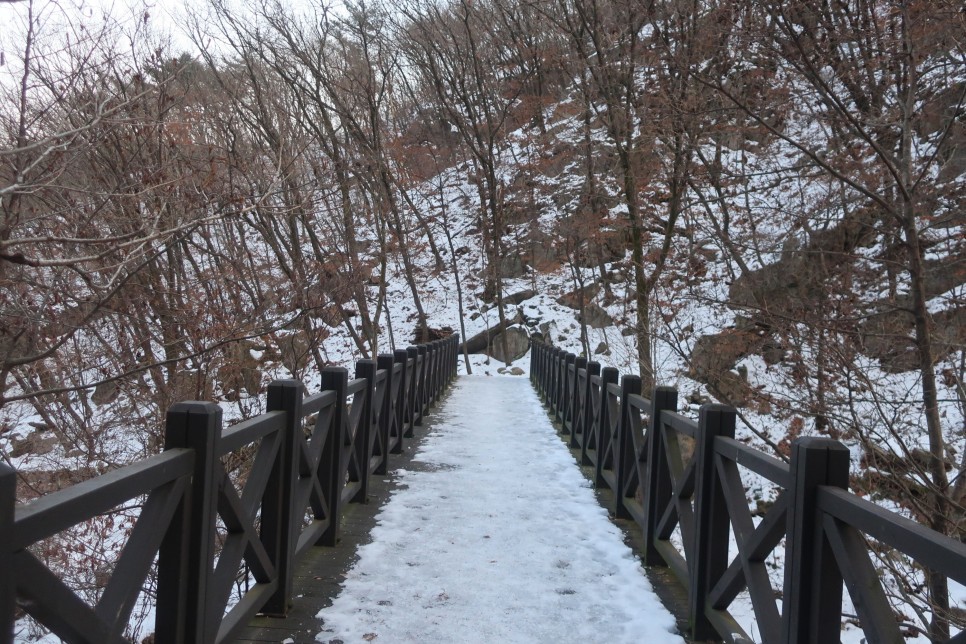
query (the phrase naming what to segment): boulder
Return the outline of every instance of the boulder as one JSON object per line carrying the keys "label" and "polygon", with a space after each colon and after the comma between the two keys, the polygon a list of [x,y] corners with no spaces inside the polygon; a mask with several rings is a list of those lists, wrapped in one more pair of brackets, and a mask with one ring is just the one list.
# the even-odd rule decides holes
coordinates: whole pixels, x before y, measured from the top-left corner
{"label": "boulder", "polygon": [[715,384],[744,357],[756,352],[764,342],[764,338],[753,330],[727,329],[718,334],[702,336],[696,341],[691,355],[690,376],[700,382]]}
{"label": "boulder", "polygon": [[519,253],[511,251],[499,259],[499,268],[501,276],[507,279],[511,279],[523,276],[526,272],[526,265],[523,259]]}
{"label": "boulder", "polygon": [[537,292],[531,289],[526,289],[513,294],[504,295],[503,299],[504,305],[516,305],[521,303],[536,296]]}
{"label": "boulder", "polygon": [[[523,357],[528,352],[530,339],[525,328],[518,326],[513,326],[508,328],[503,332],[494,336],[490,344],[488,354],[495,359],[508,364]],[[504,343],[505,341],[507,354],[504,354]]]}
{"label": "boulder", "polygon": [[557,303],[561,305],[574,309],[580,309],[581,297],[585,307],[589,305],[600,291],[600,285],[596,283],[584,287],[564,294],[557,298]]}
{"label": "boulder", "polygon": [[[487,347],[491,345],[493,339],[503,330],[500,325],[496,325],[479,333],[465,341],[465,351],[470,354],[483,354],[487,353]],[[508,321],[507,327],[518,324],[522,321],[518,310],[516,317]],[[464,347],[462,344],[459,349],[463,353]]]}
{"label": "boulder", "polygon": [[601,307],[593,302],[584,307],[583,315],[583,319],[588,326],[599,329],[614,325],[614,322],[610,315]]}

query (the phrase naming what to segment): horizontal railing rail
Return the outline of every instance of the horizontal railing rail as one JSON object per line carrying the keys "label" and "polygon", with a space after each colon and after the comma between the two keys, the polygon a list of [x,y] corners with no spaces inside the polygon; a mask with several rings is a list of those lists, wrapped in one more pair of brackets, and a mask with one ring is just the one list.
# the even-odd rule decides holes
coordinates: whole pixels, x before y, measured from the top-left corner
{"label": "horizontal railing rail", "polygon": [[[313,545],[336,546],[344,502],[365,502],[370,476],[386,474],[390,454],[399,452],[456,374],[458,340],[455,336],[358,362],[353,380],[344,368],[332,367],[322,370],[322,392],[307,396],[298,380],[278,380],[269,386],[266,413],[224,428],[221,407],[211,402],[184,402],[172,406],[167,415],[163,453],[24,504],[16,504],[16,471],[0,463],[0,642],[12,642],[18,607],[62,639],[72,642],[121,642],[134,606],[157,559],[155,642],[230,642],[257,612],[280,617],[292,606],[293,565]],[[31,552],[34,544],[126,503],[140,501],[144,504],[96,605],[90,605]]]}
{"label": "horizontal railing rail", "polygon": [[[688,589],[688,615],[692,637],[697,640],[751,641],[729,611],[737,597],[746,590],[754,612],[757,640],[768,643],[835,642],[841,638],[843,589],[849,593],[868,642],[902,642],[903,636],[869,552],[868,538],[904,554],[919,565],[966,585],[966,544],[936,532],[848,492],[850,451],[838,441],[811,436],[794,440],[789,464],[735,440],[736,409],[721,405],[702,405],[697,421],[677,412],[677,391],[657,386],[648,399],[642,395],[640,377],[624,374],[537,341],[531,351],[531,380],[581,464],[592,468],[595,486],[612,490],[614,516],[636,522],[644,534],[644,563],[669,567]],[[778,487],[775,500],[754,519],[748,505],[741,473],[755,473]],[[785,553],[782,587],[775,589],[769,574],[769,559],[784,540]],[[951,641],[966,641],[962,633]]]}

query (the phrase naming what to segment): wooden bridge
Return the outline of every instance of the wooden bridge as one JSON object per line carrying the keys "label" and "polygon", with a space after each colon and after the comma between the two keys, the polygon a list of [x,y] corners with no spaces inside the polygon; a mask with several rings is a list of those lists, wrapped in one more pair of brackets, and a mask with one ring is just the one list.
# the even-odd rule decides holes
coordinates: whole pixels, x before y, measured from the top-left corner
{"label": "wooden bridge", "polygon": [[[339,585],[324,575],[335,568],[319,558],[346,558],[347,548],[365,538],[367,522],[352,525],[359,504],[386,493],[386,475],[429,412],[456,377],[458,343],[455,337],[358,362],[353,379],[341,367],[323,370],[322,391],[308,396],[299,381],[277,381],[269,387],[267,413],[224,428],[219,406],[202,402],[179,403],[168,412],[164,453],[20,506],[15,503],[15,471],[0,464],[0,641],[12,641],[16,619],[23,610],[67,642],[120,642],[139,594],[157,560],[154,642],[228,642],[242,638],[304,641],[284,617],[313,616],[318,609],[301,584],[311,578],[332,591]],[[688,636],[701,640],[784,642],[831,642],[840,640],[843,589],[848,592],[868,642],[898,642],[904,640],[868,551],[866,536],[900,551],[921,564],[966,585],[966,546],[848,493],[849,450],[835,441],[813,438],[796,440],[788,464],[734,440],[736,410],[720,405],[703,405],[696,421],[678,413],[676,391],[660,386],[644,398],[639,379],[543,344],[532,345],[531,380],[561,435],[609,503],[613,517],[639,529],[641,556],[648,566],[673,572],[684,591],[681,610]],[[95,606],[89,605],[44,565],[30,546],[133,499],[145,498],[140,516]],[[775,483],[782,490],[760,522],[753,521],[741,482],[742,469]],[[750,638],[729,612],[736,597],[747,589],[754,611],[755,631]],[[783,539],[786,553],[780,600],[769,578],[766,560]],[[379,641],[404,641],[387,631]],[[227,457],[244,466],[226,470]]]}

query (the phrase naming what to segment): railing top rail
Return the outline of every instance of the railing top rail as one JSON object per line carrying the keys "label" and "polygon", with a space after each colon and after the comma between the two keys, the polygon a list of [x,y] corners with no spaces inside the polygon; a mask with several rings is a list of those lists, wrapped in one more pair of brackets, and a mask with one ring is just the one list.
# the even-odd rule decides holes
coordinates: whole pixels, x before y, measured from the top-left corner
{"label": "railing top rail", "polygon": [[170,449],[165,452],[41,497],[16,508],[14,518],[14,529],[11,541],[13,551],[20,550],[36,542],[110,510],[127,501],[147,493],[169,482],[192,473],[195,453],[189,449]]}
{"label": "railing top rail", "polygon": [[224,430],[219,442],[219,454],[224,455],[235,451],[246,445],[250,444],[276,431],[280,431],[285,428],[286,415],[285,411],[270,411],[242,421]]}
{"label": "railing top rail", "polygon": [[628,396],[628,403],[630,407],[644,413],[650,413],[651,411],[652,404],[651,400],[639,394],[632,394]]}
{"label": "railing top rail", "polygon": [[661,415],[661,420],[664,425],[678,432],[694,438],[698,436],[698,423],[695,421],[677,412],[665,411]]}
{"label": "railing top rail", "polygon": [[732,438],[720,436],[715,438],[715,452],[724,457],[760,475],[783,488],[788,488],[790,481],[790,468],[788,464]]}
{"label": "railing top rail", "polygon": [[962,542],[934,531],[912,520],[897,514],[845,490],[823,485],[818,490],[816,502],[820,510],[867,535],[904,553],[929,568],[939,570],[961,584],[966,584],[966,545]]}
{"label": "railing top rail", "polygon": [[347,388],[347,395],[351,395],[357,393],[366,389],[367,385],[367,378],[357,378],[349,381]]}
{"label": "railing top rail", "polygon": [[619,397],[621,394],[621,386],[617,383],[612,382],[607,384],[607,392],[612,395]]}
{"label": "railing top rail", "polygon": [[302,414],[306,416],[316,413],[332,405],[336,402],[336,395],[335,391],[330,390],[326,390],[304,398],[302,405]]}

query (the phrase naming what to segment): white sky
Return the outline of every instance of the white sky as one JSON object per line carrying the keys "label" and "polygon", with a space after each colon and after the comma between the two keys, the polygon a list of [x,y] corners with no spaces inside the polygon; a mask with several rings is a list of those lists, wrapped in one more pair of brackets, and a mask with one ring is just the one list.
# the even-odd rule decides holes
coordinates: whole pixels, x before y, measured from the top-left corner
{"label": "white sky", "polygon": [[342,592],[320,616],[324,622],[319,641],[456,642],[546,643],[571,642],[648,643],[684,642],[674,631],[674,619],[656,598],[636,556],[625,544],[551,424],[528,380],[522,377],[461,376],[432,419],[431,430],[415,459],[429,468],[397,474],[407,486],[394,494],[380,513],[371,543],[360,548],[360,559],[349,572]]}

